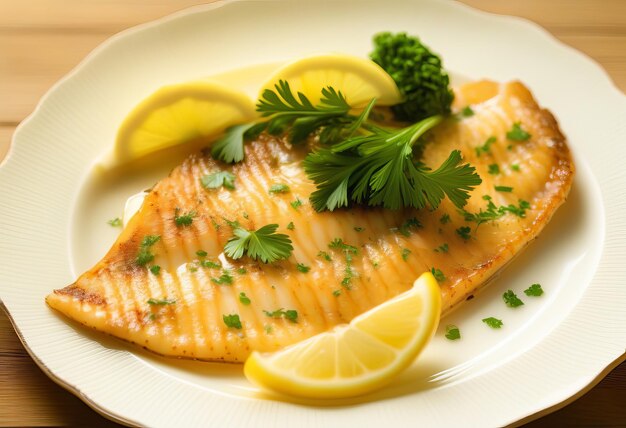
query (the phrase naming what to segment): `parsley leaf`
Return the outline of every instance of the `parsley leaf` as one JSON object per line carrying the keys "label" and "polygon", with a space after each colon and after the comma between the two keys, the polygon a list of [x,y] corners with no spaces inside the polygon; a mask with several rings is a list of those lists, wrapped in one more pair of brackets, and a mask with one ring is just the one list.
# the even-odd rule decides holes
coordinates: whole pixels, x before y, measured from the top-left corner
{"label": "parsley leaf", "polygon": [[501,192],[507,192],[509,193],[513,191],[513,187],[505,186],[494,186],[495,190]]}
{"label": "parsley leaf", "polygon": [[411,229],[418,229],[424,227],[421,223],[417,218],[413,217],[413,218],[406,220],[398,229],[399,233],[403,235],[404,236],[409,237],[411,234]]}
{"label": "parsley leaf", "polygon": [[246,305],[250,305],[251,304],[251,300],[248,298],[244,292],[240,292],[239,295],[239,300],[242,304]]}
{"label": "parsley leaf", "polygon": [[431,272],[435,278],[438,282],[442,282],[446,280],[446,278],[444,274],[440,269],[433,267],[431,268]]}
{"label": "parsley leaf", "polygon": [[152,274],[155,275],[159,275],[161,268],[159,265],[152,265],[149,269]]}
{"label": "parsley leaf", "polygon": [[108,224],[113,227],[121,227],[123,224],[122,220],[118,217],[117,217],[106,222]]}
{"label": "parsley leaf", "polygon": [[464,210],[460,210],[461,213],[466,221],[476,222],[478,226],[489,221],[495,221],[504,215],[509,212],[519,217],[524,218],[526,214],[526,210],[530,208],[530,204],[526,201],[520,199],[518,207],[510,203],[508,206],[503,206],[497,207],[493,202],[491,196],[484,194],[483,199],[487,201],[487,208],[484,212],[481,208],[478,213],[470,213]]}
{"label": "parsley leaf", "polygon": [[281,317],[285,318],[294,323],[297,323],[298,314],[296,310],[285,310],[281,308],[274,311],[268,311],[264,310],[263,312],[269,317],[274,318],[281,318]]}
{"label": "parsley leaf", "polygon": [[234,183],[235,175],[230,172],[226,171],[220,171],[205,175],[201,179],[201,184],[204,188],[209,189],[215,189],[223,186],[224,187],[231,190],[235,189]]}
{"label": "parsley leaf", "polygon": [[520,122],[515,122],[510,131],[507,132],[506,136],[508,140],[515,141],[526,141],[531,138],[531,134],[522,129]]}
{"label": "parsley leaf", "polygon": [[488,165],[488,173],[492,175],[496,175],[500,174],[500,169],[498,164],[495,163],[493,164]]}
{"label": "parsley leaf", "polygon": [[474,115],[475,114],[473,110],[470,106],[466,106],[460,112],[462,117],[470,117]]}
{"label": "parsley leaf", "polygon": [[293,222],[290,222],[287,226],[286,228],[289,230],[294,230],[295,228],[295,226]]}
{"label": "parsley leaf", "polygon": [[446,329],[445,337],[450,340],[457,340],[461,338],[460,330],[459,330],[457,326],[453,325],[448,325],[447,324]]}
{"label": "parsley leaf", "polygon": [[233,232],[234,236],[229,239],[224,248],[225,254],[234,259],[239,259],[245,254],[254,260],[260,259],[264,263],[270,263],[281,259],[285,259],[289,257],[293,249],[291,241],[287,235],[276,233],[278,226],[277,224],[270,224],[253,231],[247,230],[241,227],[236,227]]}
{"label": "parsley leaf", "polygon": [[278,184],[275,184],[270,187],[268,192],[271,194],[284,193],[288,193],[290,190],[289,186],[285,184],[281,183],[276,183]]}
{"label": "parsley leaf", "polygon": [[224,314],[223,316],[223,320],[226,326],[230,328],[242,329],[242,324],[240,318],[238,314],[230,314],[228,315]]}
{"label": "parsley leaf", "polygon": [[152,306],[160,306],[171,305],[176,303],[176,299],[170,299],[166,298],[160,299],[151,298],[147,300],[147,303]]}
{"label": "parsley leaf", "polygon": [[466,226],[463,226],[456,229],[456,233],[465,241],[469,240],[470,238],[471,228]]}
{"label": "parsley leaf", "polygon": [[298,208],[302,206],[303,203],[302,202],[298,197],[297,199],[291,202],[290,203],[290,204],[293,209],[298,210]]}
{"label": "parsley leaf", "polygon": [[497,141],[496,137],[492,136],[493,137],[488,138],[482,146],[479,146],[475,148],[476,156],[480,157],[481,153],[490,154],[490,146]]}
{"label": "parsley leaf", "polygon": [[433,250],[436,252],[443,253],[448,253],[449,249],[449,247],[447,243],[445,243],[441,245],[437,248]]}
{"label": "parsley leaf", "polygon": [[518,307],[524,305],[524,304],[517,296],[512,290],[508,290],[502,296],[504,301],[507,306],[513,308]]}
{"label": "parsley leaf", "polygon": [[220,277],[216,278],[211,278],[211,281],[219,285],[231,285],[234,279],[231,274],[229,270],[225,269],[221,273]]}
{"label": "parsley leaf", "polygon": [[537,296],[535,297],[541,296],[544,292],[540,284],[536,283],[537,284],[532,284],[528,289],[524,290],[524,293],[528,296]]}
{"label": "parsley leaf", "polygon": [[212,157],[227,163],[234,163],[242,161],[244,158],[244,140],[246,136],[255,126],[253,123],[237,125],[231,127],[226,130],[225,135],[215,142],[212,147],[211,152]]}
{"label": "parsley leaf", "polygon": [[180,209],[176,207],[175,211],[175,215],[174,220],[177,227],[186,227],[191,225],[193,221],[193,218],[197,215],[195,211],[191,211],[185,214],[181,215],[179,215]]}
{"label": "parsley leaf", "polygon": [[350,202],[363,203],[393,209],[405,207],[423,208],[429,205],[436,209],[445,195],[458,207],[464,206],[469,196],[468,192],[482,181],[469,164],[460,164],[462,160],[461,152],[457,150],[453,151],[437,170],[433,171],[421,164],[414,164],[412,148],[416,141],[426,132],[441,122],[442,116],[433,116],[405,128],[391,130],[375,128],[370,135],[358,135],[347,139],[329,148],[321,148],[307,155],[303,162],[304,169],[308,177],[316,184],[317,188],[311,195],[311,201],[316,211],[331,210],[348,206]]}
{"label": "parsley leaf", "polygon": [[317,256],[322,258],[327,261],[332,261],[332,258],[327,252],[323,251],[319,251],[317,255]]}
{"label": "parsley leaf", "polygon": [[403,260],[406,261],[407,261],[410,254],[411,254],[411,250],[404,248],[402,251],[401,255]]}
{"label": "parsley leaf", "polygon": [[198,257],[205,257],[209,254],[205,251],[203,250],[199,250],[195,252]]}
{"label": "parsley leaf", "polygon": [[449,214],[445,213],[445,215],[444,213],[440,219],[440,223],[442,224],[446,224],[450,222],[451,220]]}
{"label": "parsley leaf", "polygon": [[490,327],[494,329],[499,329],[501,328],[503,324],[502,320],[493,317],[489,317],[481,320]]}
{"label": "parsley leaf", "polygon": [[307,273],[310,271],[310,267],[303,264],[302,263],[298,263],[297,266],[296,265],[298,271],[303,273]]}
{"label": "parsley leaf", "polygon": [[160,235],[146,235],[143,239],[139,247],[139,250],[135,260],[138,265],[143,266],[154,260],[155,256],[150,250],[153,245],[161,239]]}
{"label": "parsley leaf", "polygon": [[331,87],[322,88],[322,96],[318,105],[314,106],[306,96],[298,91],[296,99],[287,81],[280,80],[275,86],[275,90],[267,89],[263,92],[256,106],[261,116],[270,119],[264,125],[268,132],[273,135],[282,134],[289,126],[288,137],[290,143],[297,144],[304,142],[309,135],[320,127],[342,124],[338,120],[347,116],[350,107],[342,93],[337,91]]}

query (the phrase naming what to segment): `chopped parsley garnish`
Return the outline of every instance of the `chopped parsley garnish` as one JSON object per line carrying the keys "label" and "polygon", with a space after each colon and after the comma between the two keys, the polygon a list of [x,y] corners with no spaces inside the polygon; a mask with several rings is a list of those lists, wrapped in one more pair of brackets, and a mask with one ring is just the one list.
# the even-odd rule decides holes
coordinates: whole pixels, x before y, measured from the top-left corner
{"label": "chopped parsley garnish", "polygon": [[402,234],[404,236],[409,237],[411,234],[411,230],[414,229],[418,229],[423,227],[421,223],[417,218],[414,217],[407,220],[398,228],[398,232]]}
{"label": "chopped parsley garnish", "polygon": [[358,254],[358,250],[357,247],[347,244],[340,238],[336,238],[328,245],[330,249],[335,249],[343,251],[345,256],[346,264],[344,271],[344,277],[342,280],[341,284],[345,289],[350,289],[351,280],[354,275],[354,271],[352,270],[352,266],[353,256]]}
{"label": "chopped parsley garnish", "polygon": [[209,189],[214,189],[222,187],[226,188],[230,190],[234,190],[235,188],[234,181],[236,177],[231,172],[225,171],[220,171],[206,175],[201,178],[201,184],[204,188]]}
{"label": "chopped parsley garnish", "polygon": [[459,330],[457,326],[453,325],[448,325],[447,324],[446,329],[445,337],[450,340],[457,340],[461,338],[460,330]]}
{"label": "chopped parsley garnish", "polygon": [[456,229],[456,233],[465,241],[469,240],[470,238],[471,228],[466,226],[463,226]]}
{"label": "chopped parsley garnish", "polygon": [[442,224],[446,224],[450,222],[451,220],[450,215],[446,213],[445,215],[444,213],[440,219],[440,223]]}
{"label": "chopped parsley garnish", "polygon": [[410,254],[411,254],[411,250],[404,248],[402,251],[401,255],[403,260],[406,261],[407,261]]}
{"label": "chopped parsley garnish", "polygon": [[356,226],[352,229],[357,232],[361,232],[365,230],[365,228],[361,227],[356,227]]}
{"label": "chopped parsley garnish", "polygon": [[268,324],[264,325],[264,327],[266,334],[272,334],[273,330],[273,326]]}
{"label": "chopped parsley garnish", "polygon": [[197,214],[195,211],[191,211],[185,214],[181,215],[179,215],[180,209],[176,207],[175,211],[175,215],[174,219],[176,226],[181,227],[186,227],[191,225],[193,221],[193,219]]}
{"label": "chopped parsley garnish", "polygon": [[310,267],[305,265],[301,263],[297,263],[297,267],[296,265],[298,271],[303,273],[307,273],[309,272],[311,268]]}
{"label": "chopped parsley garnish", "polygon": [[512,290],[508,290],[502,296],[504,301],[507,306],[513,308],[518,307],[524,305],[524,304],[517,296]]}
{"label": "chopped parsley garnish", "polygon": [[297,199],[291,202],[290,203],[291,207],[296,210],[298,210],[298,208],[302,206],[303,202],[298,198],[295,198]]}
{"label": "chopped parsley garnish", "polygon": [[531,138],[531,134],[522,129],[520,122],[515,122],[510,131],[507,132],[506,136],[508,140],[515,141],[525,141]]}
{"label": "chopped parsley garnish", "polygon": [[332,258],[327,252],[323,251],[319,251],[317,255],[317,256],[322,258],[327,261],[332,261]]}
{"label": "chopped parsley garnish", "polygon": [[474,115],[474,111],[473,110],[470,106],[466,106],[460,112],[462,117],[470,117]]}
{"label": "chopped parsley garnish", "polygon": [[118,217],[117,217],[106,222],[108,224],[113,227],[121,227],[123,224],[122,220]]}
{"label": "chopped parsley garnish", "polygon": [[176,299],[170,299],[166,298],[160,299],[151,298],[147,300],[147,303],[152,306],[160,306],[171,305],[176,303]]}
{"label": "chopped parsley garnish", "polygon": [[144,266],[148,263],[154,260],[155,256],[150,250],[153,245],[161,239],[160,235],[146,235],[143,239],[139,247],[139,251],[136,257],[136,263],[141,266]]}
{"label": "chopped parsley garnish", "polygon": [[241,267],[236,270],[238,274],[243,275],[247,274],[247,270],[245,268]]}
{"label": "chopped parsley garnish", "polygon": [[438,282],[443,282],[447,279],[446,278],[444,274],[440,269],[433,267],[431,268],[431,272],[435,278]]}
{"label": "chopped parsley garnish", "polygon": [[492,136],[487,139],[484,144],[475,148],[476,156],[480,157],[481,153],[488,154],[490,154],[490,146],[496,142],[497,141],[496,137]]}
{"label": "chopped parsley garnish", "polygon": [[205,257],[209,254],[205,251],[203,250],[199,250],[195,252],[198,257]]}
{"label": "chopped parsley garnish", "polygon": [[226,326],[230,328],[242,329],[242,324],[240,318],[238,314],[230,314],[228,315],[224,314],[223,316],[223,320]]}
{"label": "chopped parsley garnish", "polygon": [[341,295],[341,290],[339,289],[337,289],[332,292],[333,296],[337,297]]}
{"label": "chopped parsley garnish", "polygon": [[500,174],[500,169],[498,164],[495,163],[493,164],[488,165],[488,173],[492,175],[495,175]]}
{"label": "chopped parsley garnish", "polygon": [[268,192],[271,194],[283,193],[287,193],[291,190],[290,189],[288,185],[281,183],[277,183],[279,184],[275,184],[270,187]]}
{"label": "chopped parsley garnish", "polygon": [[239,300],[242,304],[246,305],[250,305],[251,304],[251,300],[248,298],[244,292],[240,292],[239,295]]}
{"label": "chopped parsley garnish", "polygon": [[511,164],[510,169],[511,167],[511,170],[518,172],[520,171],[520,167],[519,164]]}
{"label": "chopped parsley garnish", "polygon": [[499,329],[501,328],[503,324],[502,320],[493,317],[489,317],[481,320],[490,327],[494,329]]}
{"label": "chopped parsley garnish", "polygon": [[493,202],[491,196],[485,194],[483,198],[487,203],[487,208],[484,212],[481,208],[478,213],[470,213],[464,210],[460,210],[461,214],[463,214],[466,221],[476,222],[478,226],[489,221],[495,221],[504,215],[509,212],[521,218],[525,218],[526,210],[530,208],[530,204],[526,201],[520,199],[518,207],[510,203],[508,206],[503,206],[497,207]]}
{"label": "chopped parsley garnish", "polygon": [[344,243],[344,241],[340,238],[336,238],[330,243],[329,243],[328,247],[332,249],[339,249],[344,251],[349,252],[355,255],[359,252],[358,251],[357,247]]}
{"label": "chopped parsley garnish", "polygon": [[289,230],[294,230],[295,228],[295,226],[293,222],[290,222],[287,226],[286,228]]}
{"label": "chopped parsley garnish", "polygon": [[220,229],[221,225],[217,223],[215,219],[212,216],[211,218],[211,222],[215,230],[218,231]]}
{"label": "chopped parsley garnish", "polygon": [[152,274],[155,275],[159,275],[161,268],[159,265],[152,265],[149,269]]}
{"label": "chopped parsley garnish", "polygon": [[269,317],[274,318],[282,318],[280,317],[287,319],[292,322],[296,323],[297,322],[298,314],[296,310],[285,310],[281,308],[274,311],[268,311],[264,310],[263,312]]}
{"label": "chopped parsley garnish", "polygon": [[509,193],[513,191],[513,187],[505,186],[494,186],[495,190],[501,192],[507,192]]}
{"label": "chopped parsley garnish", "polygon": [[254,231],[248,230],[241,227],[234,228],[234,236],[229,239],[224,248],[226,255],[234,259],[239,259],[245,255],[255,260],[259,259],[264,263],[269,263],[288,258],[293,250],[292,242],[286,234],[275,233],[279,224],[269,224]]}
{"label": "chopped parsley garnish", "polygon": [[447,243],[445,243],[434,249],[435,252],[444,253],[448,253],[449,249],[449,247]]}
{"label": "chopped parsley garnish", "polygon": [[199,262],[200,265],[205,268],[216,269],[220,269],[222,266],[220,262],[216,262],[209,260],[203,260]]}
{"label": "chopped parsley garnish", "polygon": [[537,296],[535,297],[541,296],[544,292],[540,284],[536,283],[531,285],[528,289],[524,290],[524,293],[528,296]]}
{"label": "chopped parsley garnish", "polygon": [[224,269],[219,277],[215,278],[211,278],[211,281],[219,285],[231,285],[233,282],[233,278],[229,270],[225,269]]}

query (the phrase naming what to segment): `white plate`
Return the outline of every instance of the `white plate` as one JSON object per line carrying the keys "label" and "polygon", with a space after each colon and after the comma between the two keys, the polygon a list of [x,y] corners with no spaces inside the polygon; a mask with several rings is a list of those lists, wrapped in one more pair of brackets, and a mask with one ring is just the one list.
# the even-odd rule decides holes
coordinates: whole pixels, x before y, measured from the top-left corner
{"label": "white plate", "polygon": [[[311,1],[303,2],[273,1],[220,3],[191,9],[165,19],[126,31],[103,44],[45,96],[35,111],[16,131],[9,157],[0,170],[0,295],[22,340],[44,371],[101,413],[125,423],[155,426],[299,427],[458,426],[495,426],[513,423],[562,402],[598,379],[607,367],[623,357],[626,341],[626,222],[625,173],[626,99],[612,84],[603,70],[589,59],[558,42],[536,26],[518,19],[488,15],[449,1]],[[329,408],[291,404],[260,397],[243,379],[240,366],[166,360],[68,323],[48,309],[43,300],[48,291],[71,283],[80,271],[99,259],[116,235],[104,222],[121,212],[123,197],[141,189],[138,183],[99,187],[87,179],[94,161],[112,143],[118,124],[135,103],[163,84],[197,78],[252,64],[280,61],[316,52],[336,51],[366,56],[373,33],[386,30],[418,34],[444,57],[447,68],[472,78],[521,79],[531,88],[541,104],[555,113],[570,142],[578,168],[571,196],[539,239],[482,294],[442,322],[461,326],[464,339],[450,343],[439,333],[417,364],[387,389],[353,405],[341,405]],[[509,287],[520,292],[533,282],[541,282],[547,294],[514,311],[503,306],[499,295]],[[492,332],[479,321],[488,315],[505,319],[505,328]]]}

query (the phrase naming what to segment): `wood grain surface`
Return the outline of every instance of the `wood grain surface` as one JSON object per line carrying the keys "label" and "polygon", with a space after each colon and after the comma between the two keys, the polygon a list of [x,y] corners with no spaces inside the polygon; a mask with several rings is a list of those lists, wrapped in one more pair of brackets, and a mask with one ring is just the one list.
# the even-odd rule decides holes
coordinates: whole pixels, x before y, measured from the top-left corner
{"label": "wood grain surface", "polygon": [[[0,0],[0,160],[5,155],[15,128],[34,108],[39,99],[53,84],[70,70],[94,48],[110,36],[128,27],[155,19],[186,7],[206,2],[190,0],[145,1],[139,0]],[[536,22],[564,42],[585,53],[600,63],[622,91],[626,91],[626,0],[462,0],[467,4],[489,12],[519,16]],[[108,427],[117,425],[101,417],[78,399],[49,379],[30,358],[15,333],[7,317],[0,310],[0,426],[32,427],[39,426],[70,427]],[[622,363],[587,393],[562,409],[529,423],[524,427],[626,427],[626,363]]]}

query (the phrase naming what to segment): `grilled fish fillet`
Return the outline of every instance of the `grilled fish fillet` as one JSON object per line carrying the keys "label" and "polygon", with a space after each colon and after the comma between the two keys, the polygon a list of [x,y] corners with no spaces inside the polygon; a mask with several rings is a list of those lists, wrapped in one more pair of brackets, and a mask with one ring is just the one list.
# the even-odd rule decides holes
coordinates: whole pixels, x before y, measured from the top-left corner
{"label": "grilled fish fillet", "polygon": [[[465,160],[475,166],[483,181],[473,193],[465,210],[475,213],[486,209],[485,195],[490,195],[497,206],[531,203],[523,218],[512,212],[476,228],[476,223],[468,223],[447,199],[436,211],[357,208],[317,213],[307,200],[314,188],[299,165],[306,151],[289,147],[283,140],[265,135],[246,145],[246,161],[233,166],[222,165],[202,154],[192,155],[151,190],[142,206],[103,259],[72,284],[47,296],[48,305],[84,325],[140,345],[162,355],[242,363],[252,350],[271,351],[302,340],[340,324],[410,288],[414,280],[424,271],[438,268],[446,278],[440,281],[444,314],[468,298],[539,233],[566,198],[572,182],[574,168],[570,152],[553,116],[539,107],[528,90],[519,82],[502,84],[483,80],[460,87],[456,92],[455,109],[470,105],[475,115],[448,121],[435,129],[423,155],[425,164],[436,167],[455,149],[461,150]],[[293,240],[294,252],[288,260],[264,265],[249,259],[227,260],[221,253],[233,230],[226,220],[236,221],[249,230],[275,222]],[[229,168],[236,176],[236,190],[203,188],[199,180],[206,174]],[[161,270],[157,276],[136,262],[142,240],[149,234],[162,237],[149,248]],[[328,247],[337,237],[358,249],[347,270],[348,259],[344,251]],[[526,141],[509,141],[506,135],[516,122],[532,136]],[[196,213],[190,226],[175,225],[175,215],[192,211]],[[239,314],[242,329],[226,326],[223,316]],[[289,193],[268,194],[269,187],[280,182],[290,187]],[[298,311],[296,320],[280,315],[279,309]],[[491,137],[497,138],[487,151],[476,151]],[[222,264],[222,268],[202,266],[201,259]],[[457,230],[463,226],[471,228],[467,241]],[[512,192],[495,191],[495,186],[512,187]],[[489,173],[491,164],[498,164],[499,174]],[[308,272],[299,271],[297,262],[310,267]],[[227,268],[233,283],[221,278]],[[197,250],[206,250],[206,257],[197,257]],[[148,304],[150,298],[165,304]]]}

